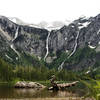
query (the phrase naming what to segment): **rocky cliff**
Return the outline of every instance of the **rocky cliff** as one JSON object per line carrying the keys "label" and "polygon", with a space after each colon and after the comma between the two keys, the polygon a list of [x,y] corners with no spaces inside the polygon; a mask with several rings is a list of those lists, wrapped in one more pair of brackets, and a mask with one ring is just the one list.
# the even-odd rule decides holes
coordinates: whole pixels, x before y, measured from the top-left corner
{"label": "rocky cliff", "polygon": [[[16,23],[13,22],[6,17],[2,16],[0,16],[0,56],[7,61],[12,62],[10,63],[18,64],[19,61],[21,63],[19,64],[24,64],[23,60],[24,58],[25,62],[29,62],[34,65],[33,61],[34,62],[38,62],[42,60],[43,60],[50,65],[54,64],[59,65],[58,68],[64,68],[78,70],[80,69],[81,70],[88,67],[93,66],[97,63],[97,59],[100,58],[99,54],[100,50],[100,15],[95,16],[97,17],[92,17],[88,18],[82,17],[74,21],[68,25],[65,25],[59,29],[51,30],[50,31],[44,28],[44,29],[41,28],[31,27],[27,25],[20,25]],[[90,55],[89,52],[92,52]],[[81,57],[83,54],[83,58]],[[78,62],[76,61],[78,58]],[[85,56],[88,55],[89,57]],[[94,56],[91,55],[95,54],[94,55]],[[64,52],[64,56],[63,54]]]}

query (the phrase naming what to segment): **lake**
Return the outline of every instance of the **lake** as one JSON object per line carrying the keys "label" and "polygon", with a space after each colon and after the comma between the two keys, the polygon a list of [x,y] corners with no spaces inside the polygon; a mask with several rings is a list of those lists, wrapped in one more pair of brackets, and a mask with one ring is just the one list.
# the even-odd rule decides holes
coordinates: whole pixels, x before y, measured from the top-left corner
{"label": "lake", "polygon": [[[79,98],[82,97],[86,94],[86,90],[82,88],[77,88],[77,86],[70,88],[66,89],[66,91],[50,91],[46,89],[42,90],[30,89],[17,89],[12,87],[8,87],[10,86],[6,84],[4,85],[5,84],[0,84],[0,98],[1,98],[0,100],[13,100],[17,99],[26,100],[84,100]],[[69,98],[73,98],[74,99],[69,99]],[[91,98],[90,100],[92,100]]]}

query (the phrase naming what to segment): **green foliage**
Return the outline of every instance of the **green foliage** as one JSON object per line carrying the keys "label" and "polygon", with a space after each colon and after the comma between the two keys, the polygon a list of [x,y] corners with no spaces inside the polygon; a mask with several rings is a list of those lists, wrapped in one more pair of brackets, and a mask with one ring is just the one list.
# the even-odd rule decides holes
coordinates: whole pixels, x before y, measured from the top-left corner
{"label": "green foliage", "polygon": [[0,58],[0,81],[10,81],[14,78],[12,77],[14,74],[12,71],[12,67]]}
{"label": "green foliage", "polygon": [[73,73],[74,72],[69,72],[65,70],[59,71],[58,71],[55,69],[49,69],[45,67],[37,67],[39,68],[33,67],[24,67],[18,66],[14,69],[16,70],[14,71],[16,75],[16,79],[17,78],[21,80],[30,81],[43,81],[44,80],[45,81],[50,79],[52,75],[56,75],[58,81],[59,80],[68,81],[77,80]]}
{"label": "green foliage", "polygon": [[100,62],[98,58],[98,62],[97,59],[94,65],[94,68],[96,68],[100,66]]}
{"label": "green foliage", "polygon": [[73,72],[65,70],[59,71],[57,71],[57,70],[53,68],[54,69],[48,69],[47,67],[43,66],[39,67],[27,66],[22,67],[24,66],[16,66],[14,67],[8,64],[4,61],[1,59],[0,60],[0,81],[13,81],[15,82],[19,80],[25,81],[23,80],[28,81],[45,81],[50,79],[52,75],[56,75],[58,82],[59,80],[68,81],[77,80],[75,74]]}
{"label": "green foliage", "polygon": [[75,54],[68,59],[67,58],[67,62],[69,62],[73,64],[78,63],[84,59],[92,58],[96,56],[96,54],[95,50],[90,48],[87,46],[83,48],[79,48],[75,53]]}
{"label": "green foliage", "polygon": [[86,98],[88,95],[88,97],[92,97],[96,99],[96,100],[100,100],[100,81],[91,79],[90,80],[90,77],[88,81],[81,80],[82,83],[88,87],[89,91],[87,95],[86,94]]}
{"label": "green foliage", "polygon": [[[68,54],[65,52],[59,52],[61,53],[57,54],[57,58],[50,64],[46,65],[50,68],[58,68],[61,63],[66,59],[67,59]],[[51,54],[54,55],[56,54]]]}
{"label": "green foliage", "polygon": [[34,64],[34,65],[40,62],[38,60],[35,56],[32,56],[28,54],[27,55],[24,51],[21,55],[21,58],[19,60],[19,65],[25,65],[29,66],[30,64],[30,66]]}
{"label": "green foliage", "polygon": [[73,81],[77,80],[77,79],[76,75],[77,77],[76,73],[70,71],[64,70],[60,70],[62,71],[58,71],[56,77],[57,75],[58,80],[63,81]]}

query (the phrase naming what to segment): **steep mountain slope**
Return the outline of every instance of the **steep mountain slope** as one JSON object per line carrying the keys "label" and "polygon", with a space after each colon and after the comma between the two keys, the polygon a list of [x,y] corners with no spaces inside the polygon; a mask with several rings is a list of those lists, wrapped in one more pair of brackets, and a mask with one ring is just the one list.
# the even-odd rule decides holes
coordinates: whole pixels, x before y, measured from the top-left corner
{"label": "steep mountain slope", "polygon": [[[90,66],[94,66],[98,61],[97,62],[97,57],[96,55],[100,55],[99,53],[100,49],[100,33],[99,35],[100,31],[100,15],[95,16],[97,17],[91,18],[87,18],[89,19],[83,18],[79,18],[78,20],[72,21],[74,22],[69,25],[70,26],[65,26],[59,30],[53,31],[51,32],[50,43],[50,50],[52,53],[56,53],[59,49],[59,52],[65,51],[68,55],[65,60],[64,60],[60,63],[58,64],[60,64],[59,69],[62,69],[63,65],[64,67],[64,68],[76,70],[80,69],[81,70],[85,68],[88,68]],[[95,56],[93,57],[91,56],[92,54],[88,55],[91,57],[88,57],[90,58],[86,57],[85,56],[83,60],[82,57],[79,56],[83,54],[85,55],[87,55],[83,53],[85,52],[84,49],[86,49],[88,53],[92,51],[93,48],[94,50],[94,52],[92,53],[96,53]],[[83,52],[80,53],[80,55],[78,55],[78,59],[79,59],[82,59],[82,61],[80,60],[79,62],[75,61],[77,60],[74,55],[76,53],[77,55],[77,51],[79,53],[77,50],[79,49],[83,49]],[[70,62],[67,60],[71,59],[71,61]],[[75,58],[73,62],[73,57]],[[91,49],[88,49],[89,48]],[[98,51],[98,54],[97,53]]]}
{"label": "steep mountain slope", "polygon": [[[43,60],[46,62],[48,67],[58,67],[58,69],[67,68],[67,69],[76,70],[82,70],[85,68],[97,66],[98,65],[99,67],[98,59],[100,56],[99,51],[100,53],[100,15],[95,16],[97,17],[84,18],[86,17],[80,18],[74,21],[67,26],[66,25],[59,29],[51,30],[43,29],[32,27],[31,27],[28,25],[20,25],[13,22],[6,17],[2,16],[0,16],[0,56],[6,60],[12,63],[12,62],[15,64],[26,64],[26,63],[35,65],[33,64],[37,61],[37,65]],[[30,59],[30,60],[28,59],[29,57]],[[83,59],[82,57],[83,55]]]}
{"label": "steep mountain slope", "polygon": [[[18,25],[17,24],[12,22],[7,18],[3,16],[1,16],[0,19],[0,34],[1,40],[0,38],[1,44],[0,49],[0,53],[3,58],[5,58],[4,56],[10,60],[14,58],[14,59],[18,60],[18,59],[22,58],[22,54],[26,54],[27,55],[41,57],[45,55],[46,50],[45,46],[46,42],[46,37],[48,33],[48,31],[44,29],[42,29],[31,27],[26,26]],[[8,55],[6,51],[8,50],[11,54]],[[9,47],[10,49],[10,50],[8,49]],[[15,63],[15,60],[14,61]]]}

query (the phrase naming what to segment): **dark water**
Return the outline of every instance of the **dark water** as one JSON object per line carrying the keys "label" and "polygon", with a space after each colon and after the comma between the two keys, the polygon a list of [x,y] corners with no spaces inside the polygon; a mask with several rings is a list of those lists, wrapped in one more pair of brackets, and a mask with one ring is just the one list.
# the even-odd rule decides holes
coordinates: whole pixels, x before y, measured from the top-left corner
{"label": "dark water", "polygon": [[30,89],[18,89],[11,87],[10,87],[6,84],[7,85],[2,84],[4,85],[0,85],[0,98],[45,98],[49,97],[47,98],[60,97],[79,97],[84,96],[85,91],[82,89],[76,87],[70,88],[69,88],[65,91],[57,91],[59,92],[55,91],[49,91],[46,89],[42,90]]}

